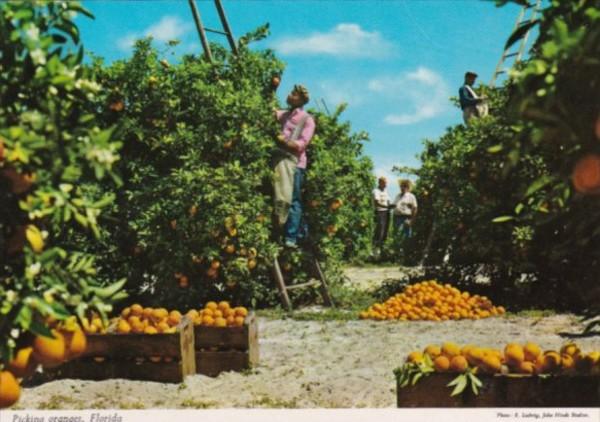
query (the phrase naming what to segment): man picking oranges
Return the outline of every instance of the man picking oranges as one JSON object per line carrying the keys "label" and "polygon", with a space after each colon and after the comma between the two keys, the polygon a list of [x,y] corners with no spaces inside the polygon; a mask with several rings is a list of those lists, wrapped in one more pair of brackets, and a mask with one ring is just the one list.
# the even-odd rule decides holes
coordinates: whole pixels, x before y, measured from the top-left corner
{"label": "man picking oranges", "polygon": [[278,227],[283,227],[285,246],[290,247],[296,247],[302,215],[301,192],[307,165],[307,159],[306,150],[314,134],[315,128],[315,119],[302,108],[309,100],[309,92],[303,85],[295,85],[287,98],[288,110],[279,110],[274,113],[281,126],[281,132],[277,138],[278,147],[274,156],[274,174],[275,222]]}

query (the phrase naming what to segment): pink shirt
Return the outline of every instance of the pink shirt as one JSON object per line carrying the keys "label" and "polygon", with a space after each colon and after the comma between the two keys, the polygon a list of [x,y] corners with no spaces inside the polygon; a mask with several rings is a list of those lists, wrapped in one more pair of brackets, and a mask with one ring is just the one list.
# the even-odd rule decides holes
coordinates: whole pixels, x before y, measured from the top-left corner
{"label": "pink shirt", "polygon": [[296,126],[305,115],[309,116],[306,120],[303,128],[299,136],[295,141],[300,147],[300,151],[293,151],[298,158],[297,168],[305,169],[307,165],[307,161],[306,150],[314,134],[315,128],[315,123],[314,118],[301,108],[297,108],[291,111],[287,110],[281,110],[277,111],[277,118],[282,125],[282,133],[286,140],[290,140]]}

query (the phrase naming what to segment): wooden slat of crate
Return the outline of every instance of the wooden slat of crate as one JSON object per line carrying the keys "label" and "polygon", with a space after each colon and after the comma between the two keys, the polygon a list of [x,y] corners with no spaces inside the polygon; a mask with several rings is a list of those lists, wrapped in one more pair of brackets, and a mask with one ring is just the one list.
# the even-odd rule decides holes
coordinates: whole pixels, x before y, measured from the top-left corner
{"label": "wooden slat of crate", "polygon": [[398,407],[596,407],[600,406],[600,377],[596,376],[573,375],[553,376],[545,378],[523,375],[493,376],[479,375],[483,385],[478,395],[474,395],[470,390],[465,390],[460,396],[450,397],[452,388],[446,386],[457,374],[432,374],[419,380],[415,386],[400,388],[398,385],[397,400]]}
{"label": "wooden slat of crate", "polygon": [[[195,326],[196,369],[197,373],[211,376],[215,376],[224,371],[241,371],[257,365],[259,359],[258,336],[258,325],[254,314],[250,312],[242,327],[229,327],[223,328],[200,326]],[[222,349],[220,350],[209,350],[211,349]]]}
{"label": "wooden slat of crate", "polygon": [[179,383],[183,381],[186,376],[194,373],[187,373],[183,367],[182,362],[163,362],[155,363],[148,361],[137,363],[133,361],[121,360],[109,360],[99,363],[90,358],[79,359],[66,363],[57,369],[56,378],[68,378],[90,380],[97,380],[116,379],[121,378],[125,379],[174,383]]}
{"label": "wooden slat of crate", "polygon": [[[247,350],[249,346],[251,334],[256,335],[256,321],[254,313],[250,313],[246,318],[243,326],[239,327],[229,327],[223,328],[207,326],[195,326],[195,346],[197,350],[199,349],[215,347],[236,349],[243,350]],[[250,333],[252,329],[255,333]]]}
{"label": "wooden slat of crate", "polygon": [[[196,365],[194,349],[194,334],[193,325],[189,319],[184,317],[179,325],[177,333],[145,334],[117,334],[111,333],[99,335],[88,335],[88,346],[81,358],[67,362],[52,371],[53,378],[73,378],[95,380],[118,378],[165,382],[182,382],[186,376],[196,373]],[[131,358],[138,357],[148,358],[152,356],[169,357],[173,358],[172,362],[160,362],[156,363],[148,361],[137,363]],[[105,362],[96,362],[93,357],[105,357]]]}

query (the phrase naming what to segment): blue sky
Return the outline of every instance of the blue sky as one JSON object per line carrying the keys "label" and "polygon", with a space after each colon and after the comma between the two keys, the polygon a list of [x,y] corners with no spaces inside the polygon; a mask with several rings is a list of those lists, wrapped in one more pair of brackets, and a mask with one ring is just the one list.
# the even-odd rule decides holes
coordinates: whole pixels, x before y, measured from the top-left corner
{"label": "blue sky", "polygon": [[[479,73],[478,83],[489,83],[520,9],[516,4],[499,8],[491,1],[467,0],[379,0],[375,1],[323,0],[306,1],[292,0],[262,1],[222,0],[234,35],[238,37],[268,22],[271,28],[271,37],[255,46],[274,49],[287,66],[279,93],[282,100],[294,83],[302,83],[310,89],[312,99],[309,107],[316,107],[315,99],[323,99],[331,110],[342,101],[349,104],[343,117],[351,122],[353,129],[369,131],[372,141],[365,146],[365,153],[373,158],[376,175],[392,175],[391,166],[418,166],[417,154],[421,151],[423,138],[436,139],[450,126],[462,122],[461,112],[451,104],[448,97],[456,95],[466,69]],[[96,17],[95,21],[78,19],[85,48],[111,61],[130,56],[133,39],[152,34],[159,49],[169,39],[179,39],[178,52],[201,53],[201,47],[187,0],[122,1],[88,0],[83,3]],[[205,26],[219,29],[219,21],[212,1],[198,0],[197,5]],[[225,37],[210,34],[209,38],[214,42],[226,43]],[[390,193],[398,192],[396,183],[390,183]]]}

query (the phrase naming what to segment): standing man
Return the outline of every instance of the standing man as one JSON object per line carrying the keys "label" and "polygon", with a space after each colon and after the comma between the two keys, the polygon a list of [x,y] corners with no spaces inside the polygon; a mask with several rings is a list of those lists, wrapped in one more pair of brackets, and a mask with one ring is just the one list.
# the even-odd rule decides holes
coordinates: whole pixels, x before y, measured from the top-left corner
{"label": "standing man", "polygon": [[412,229],[417,213],[417,201],[415,195],[410,192],[411,188],[411,184],[410,180],[400,180],[399,183],[401,191],[394,200],[393,217],[393,222],[394,230],[396,233],[400,230],[401,234],[404,239],[410,238],[412,234]]}
{"label": "standing man", "polygon": [[379,177],[378,182],[378,187],[373,190],[372,195],[375,212],[375,221],[376,225],[375,229],[373,243],[374,241],[374,253],[375,257],[379,257],[381,250],[386,239],[389,225],[390,202],[387,190],[387,179],[384,177]]}
{"label": "standing man", "polygon": [[459,99],[461,108],[463,111],[463,117],[464,123],[468,125],[470,120],[475,117],[482,117],[487,114],[487,108],[486,99],[477,95],[474,90],[473,86],[478,75],[473,72],[469,71],[465,73],[465,78],[464,83],[459,90]]}
{"label": "standing man", "polygon": [[301,191],[307,165],[307,159],[306,150],[314,134],[316,125],[313,117],[302,108],[309,100],[309,92],[303,85],[295,85],[287,98],[288,110],[282,110],[276,111],[276,117],[281,126],[281,132],[278,136],[279,151],[284,154],[278,154],[274,180],[276,220],[279,226],[283,226],[285,246],[295,248],[297,243],[302,214]]}

